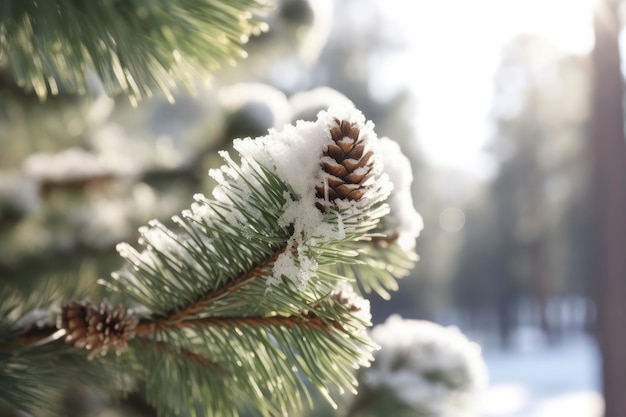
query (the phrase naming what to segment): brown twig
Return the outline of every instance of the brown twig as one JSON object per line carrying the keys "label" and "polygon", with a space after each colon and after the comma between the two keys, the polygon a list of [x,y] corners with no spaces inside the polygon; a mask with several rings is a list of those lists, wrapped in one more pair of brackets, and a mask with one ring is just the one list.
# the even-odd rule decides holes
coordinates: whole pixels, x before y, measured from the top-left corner
{"label": "brown twig", "polygon": [[[256,328],[262,326],[271,326],[292,328],[297,326],[302,327],[308,327],[320,331],[324,331],[333,328],[339,328],[340,324],[333,322],[329,323],[319,317],[309,313],[305,316],[281,316],[259,317],[218,317],[196,318],[188,320],[175,322],[171,322],[167,328],[183,329],[188,328],[200,328],[219,327],[244,326]],[[224,371],[218,364],[207,357],[203,355],[184,348],[177,349],[162,341],[155,341],[148,338],[156,329],[156,322],[146,322],[146,326],[138,326],[137,331],[137,337],[132,343],[141,343],[146,346],[151,347],[157,351],[175,357],[181,357],[193,364],[213,368],[218,372],[223,373]]]}
{"label": "brown twig", "polygon": [[[226,293],[231,293],[243,289],[252,283],[251,279],[263,276],[265,268],[273,266],[278,257],[286,250],[286,245],[282,245],[275,250],[272,256],[262,261],[250,270],[219,288],[201,296],[195,302],[172,313],[165,320],[173,322],[181,320],[194,315],[214,302],[219,297]],[[162,322],[162,318],[156,320]]]}
{"label": "brown twig", "polygon": [[274,265],[279,256],[287,250],[287,245],[280,245],[270,257],[262,261],[251,269],[240,276],[226,283],[221,287],[199,297],[196,301],[185,307],[179,309],[166,316],[152,317],[141,320],[135,330],[136,335],[151,334],[158,330],[192,328],[225,327],[236,325],[242,325],[251,327],[270,326],[278,326],[291,328],[297,326],[304,326],[319,330],[327,330],[331,328],[341,328],[339,323],[329,323],[311,313],[301,316],[238,317],[205,317],[199,318],[195,316],[198,312],[210,305],[225,294],[233,293],[251,285],[253,279],[264,276],[266,269]]}
{"label": "brown twig", "polygon": [[24,346],[35,345],[50,337],[60,330],[53,325],[46,325],[42,326],[30,326],[22,331],[15,341],[4,343],[0,343],[0,349],[9,349],[16,346]]}
{"label": "brown twig", "polygon": [[174,349],[173,347],[166,343],[161,341],[154,341],[147,338],[137,338],[136,340],[146,346],[151,347],[156,351],[178,358],[182,357],[183,358],[190,363],[204,367],[210,367],[221,373],[224,372],[223,371],[216,362],[201,354],[197,353],[185,348]]}
{"label": "brown twig", "polygon": [[310,328],[321,331],[333,328],[340,328],[339,323],[331,322],[326,321],[318,316],[309,313],[304,316],[278,316],[256,317],[213,317],[193,318],[176,322],[168,321],[148,321],[140,322],[136,329],[136,335],[153,334],[157,328],[162,330],[167,329],[203,328],[218,327],[245,326],[255,328],[266,326],[271,326],[292,328],[297,326]]}
{"label": "brown twig", "polygon": [[[333,329],[341,329],[340,323],[327,321],[309,312],[302,315],[283,316],[249,317],[197,317],[197,313],[209,306],[222,296],[239,291],[252,284],[254,279],[264,276],[267,269],[274,265],[279,256],[287,249],[287,245],[280,245],[270,257],[262,261],[248,271],[218,288],[200,296],[196,301],[169,314],[142,318],[134,329],[134,334],[141,337],[137,339],[143,342],[148,340],[147,336],[153,335],[158,331],[173,329],[243,326],[255,328],[263,326],[272,326],[292,328],[298,326],[306,327],[320,331],[327,331]],[[41,341],[54,334],[58,329],[53,325],[48,325],[44,327],[36,327],[25,329],[17,340],[16,345],[30,345]],[[171,353],[163,342],[153,342],[153,346],[160,351]],[[182,352],[189,359],[198,363],[202,362],[199,357],[194,359],[193,352]]]}

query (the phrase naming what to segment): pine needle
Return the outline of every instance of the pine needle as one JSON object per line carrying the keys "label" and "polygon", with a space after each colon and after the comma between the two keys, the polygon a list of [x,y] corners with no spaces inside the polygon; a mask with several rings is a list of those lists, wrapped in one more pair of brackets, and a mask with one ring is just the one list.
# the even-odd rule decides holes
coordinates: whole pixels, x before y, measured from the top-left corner
{"label": "pine needle", "polygon": [[93,70],[99,76],[108,95],[120,93],[127,95],[132,103],[153,95],[154,91],[160,91],[171,101],[179,83],[190,90],[199,81],[203,81],[223,63],[234,64],[236,58],[246,57],[241,45],[251,36],[268,28],[253,18],[269,8],[266,0],[234,0],[230,1],[192,0],[66,0],[47,1],[27,0],[7,0],[0,3],[0,54],[8,63],[19,85],[28,91],[34,91],[42,100],[61,91],[86,93],[88,71]]}

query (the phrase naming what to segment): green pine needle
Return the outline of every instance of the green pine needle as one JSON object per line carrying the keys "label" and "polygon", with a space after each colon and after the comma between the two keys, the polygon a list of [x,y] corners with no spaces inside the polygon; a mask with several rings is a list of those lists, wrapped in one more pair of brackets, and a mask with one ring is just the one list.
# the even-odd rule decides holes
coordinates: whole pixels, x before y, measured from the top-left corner
{"label": "green pine needle", "polygon": [[[67,330],[69,342],[75,341],[76,353],[120,372],[121,379],[137,381],[161,416],[177,415],[237,417],[244,410],[266,417],[286,416],[312,405],[312,387],[334,407],[333,394],[355,390],[354,369],[370,364],[375,346],[365,331],[370,324],[369,304],[353,291],[355,283],[383,294],[396,287],[395,279],[407,274],[417,256],[395,242],[394,233],[386,233],[385,219],[390,213],[384,176],[377,177],[380,186],[369,188],[370,196],[348,204],[329,204],[320,208],[321,197],[315,197],[315,170],[322,169],[315,159],[307,182],[293,182],[294,176],[280,176],[276,158],[270,161],[245,146],[235,147],[240,157],[238,162],[222,152],[226,164],[210,173],[218,182],[211,199],[198,193],[191,208],[172,218],[171,226],[154,220],[140,230],[138,248],[120,243],[118,250],[127,263],[105,283],[108,298],[127,306],[131,321],[102,309],[95,317],[93,311],[63,309],[57,326],[47,324],[44,342],[33,345],[31,331],[15,324],[15,308],[0,309],[0,378],[4,362],[28,353],[31,347],[54,350],[62,340],[49,341],[55,335]],[[111,349],[122,355],[117,358],[103,357]],[[6,373],[12,380],[19,382],[19,372]],[[298,156],[310,154],[300,148],[294,148]],[[310,126],[301,124],[297,127],[312,133]],[[24,374],[28,386],[36,380]],[[70,375],[75,368],[67,364]],[[17,335],[14,328],[23,328]]]}
{"label": "green pine needle", "polygon": [[84,353],[52,337],[34,344],[21,346],[17,341],[23,331],[53,325],[55,317],[54,309],[44,310],[58,304],[59,299],[81,292],[67,279],[50,279],[28,294],[23,294],[8,286],[0,287],[0,357],[0,413],[5,410],[19,410],[29,412],[38,417],[51,416],[58,417],[67,415],[67,410],[63,409],[61,400],[67,389],[78,386],[96,387],[114,392],[120,390],[114,377],[118,370],[107,360],[90,362]]}
{"label": "green pine needle", "polygon": [[357,280],[366,293],[374,292],[387,301],[392,297],[389,291],[396,291],[398,287],[397,279],[407,276],[413,269],[419,258],[415,252],[408,251],[394,243],[378,242],[374,241],[367,244],[349,244],[348,247],[354,246],[358,254],[352,263],[336,263],[328,267],[329,270],[343,276],[351,277]]}
{"label": "green pine needle", "polygon": [[[266,306],[265,297],[266,284],[264,280],[254,280],[254,276],[246,276],[246,272],[257,268],[266,272],[272,265],[262,266],[264,262],[283,250],[291,231],[277,226],[285,201],[284,193],[289,193],[288,186],[267,170],[258,167],[251,178],[241,177],[239,181],[232,179],[229,185],[230,206],[223,202],[197,195],[195,209],[184,211],[182,215],[174,218],[175,226],[172,230],[155,221],[151,222],[151,227],[141,228],[141,241],[147,248],[140,252],[125,244],[117,246],[127,261],[127,267],[113,275],[114,280],[104,283],[128,301],[150,308],[155,313],[166,316],[172,309],[195,303],[205,294],[214,292],[228,282],[239,279],[242,286],[255,282],[249,290],[259,297],[256,309],[274,310],[276,306]],[[224,305],[219,296],[216,300],[206,300],[212,309],[218,309],[221,314],[229,314],[224,308],[239,308],[230,301]],[[256,192],[251,194],[246,190],[253,181]]]}
{"label": "green pine needle", "polygon": [[[146,387],[148,399],[164,415],[182,410],[191,411],[195,403],[208,416],[237,416],[239,412],[246,408],[264,416],[285,416],[291,410],[299,410],[312,404],[308,393],[310,385],[316,386],[330,402],[329,388],[344,389],[355,385],[353,370],[373,348],[371,342],[348,331],[331,331],[304,325],[294,318],[251,319],[224,319],[223,323],[160,333],[159,340],[133,341],[132,362],[144,364],[139,374],[139,378],[147,380]],[[349,315],[345,310],[343,320],[350,324]]]}
{"label": "green pine needle", "polygon": [[[132,342],[134,362],[142,364],[138,377],[146,380],[147,395],[158,410],[192,410],[195,403],[209,415],[236,416],[242,407],[252,409],[264,416],[288,415],[289,410],[300,410],[310,404],[309,387],[314,387],[332,404],[331,392],[355,389],[354,369],[370,360],[374,346],[362,331],[370,323],[359,314],[360,308],[333,292],[339,282],[353,281],[350,277],[333,274],[329,268],[338,263],[358,262],[358,246],[367,245],[380,218],[388,212],[387,206],[377,201],[364,209],[368,217],[357,214],[342,217],[343,224],[352,226],[342,239],[308,244],[306,254],[320,263],[320,271],[304,289],[296,285],[294,277],[283,276],[282,283],[268,287],[268,280],[278,256],[288,250],[288,240],[294,231],[288,226],[280,226],[280,218],[288,201],[298,198],[288,185],[270,170],[250,160],[242,160],[243,168],[224,154],[227,163],[217,197],[212,199],[197,194],[193,208],[176,217],[172,229],[154,220],[149,227],[141,229],[141,252],[123,243],[119,248],[128,265],[104,284],[128,302],[143,305],[150,309],[137,330],[138,338]],[[340,221],[337,213],[328,209],[324,219],[330,223]]]}
{"label": "green pine needle", "polygon": [[254,20],[254,16],[268,9],[269,5],[266,0],[67,0],[44,1],[32,0],[5,0],[0,5],[0,54],[8,63],[20,86],[36,93],[42,100],[61,91],[84,93],[87,89],[88,70],[94,70],[103,83],[106,92],[111,95],[122,92],[134,103],[143,98],[152,96],[154,90],[161,90],[171,101],[179,83],[190,89],[200,80],[204,80],[223,63],[233,64],[236,58],[244,57],[245,53],[241,47],[250,36],[266,29],[265,25]]}

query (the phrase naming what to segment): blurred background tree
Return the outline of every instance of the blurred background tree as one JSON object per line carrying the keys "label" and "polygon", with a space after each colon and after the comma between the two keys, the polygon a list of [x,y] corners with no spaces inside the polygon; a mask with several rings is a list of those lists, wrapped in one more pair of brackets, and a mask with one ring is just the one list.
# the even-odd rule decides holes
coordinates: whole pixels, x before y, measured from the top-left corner
{"label": "blurred background tree", "polygon": [[[486,198],[488,202],[477,210],[490,212],[491,223],[473,221],[480,213],[468,213],[468,232],[477,235],[466,240],[457,274],[457,303],[477,312],[489,308],[495,313],[502,342],[509,345],[512,330],[524,324],[539,325],[550,339],[564,328],[552,304],[558,299],[587,296],[589,288],[586,279],[588,272],[588,224],[589,208],[585,129],[587,124],[589,85],[589,64],[586,58],[565,54],[542,38],[530,35],[523,35],[509,42],[502,53],[502,60],[496,74],[493,110],[497,131],[488,147],[499,163],[498,174],[491,184]],[[524,323],[520,310],[526,310],[528,322]],[[482,245],[475,245],[476,239],[484,240]]]}
{"label": "blurred background tree", "polygon": [[623,215],[626,209],[626,155],[624,129],[624,85],[620,40],[623,24],[620,11],[623,4],[616,0],[606,0],[598,3],[594,17],[595,46],[592,56],[594,65],[593,82],[593,112],[590,141],[593,171],[594,232],[593,265],[594,290],[598,308],[598,336],[603,358],[603,387],[605,399],[605,417],[616,417],[626,412],[626,400],[622,394],[626,385],[626,359],[623,354],[623,348],[626,338],[623,327],[626,310],[623,298],[626,293],[626,258],[623,253],[626,242],[626,222]]}

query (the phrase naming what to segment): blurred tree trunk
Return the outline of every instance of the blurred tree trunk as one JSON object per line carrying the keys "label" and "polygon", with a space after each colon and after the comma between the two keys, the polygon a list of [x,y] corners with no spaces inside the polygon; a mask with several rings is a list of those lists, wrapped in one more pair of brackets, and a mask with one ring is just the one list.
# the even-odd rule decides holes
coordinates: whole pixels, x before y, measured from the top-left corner
{"label": "blurred tree trunk", "polygon": [[618,16],[619,0],[602,0],[597,4],[594,19],[596,42],[592,57],[594,66],[594,89],[591,137],[591,146],[593,155],[596,234],[596,257],[594,266],[598,312],[598,335],[603,358],[603,386],[606,404],[606,417],[622,417],[626,415],[626,299],[626,147],[624,134],[623,89],[618,42],[620,27]]}

